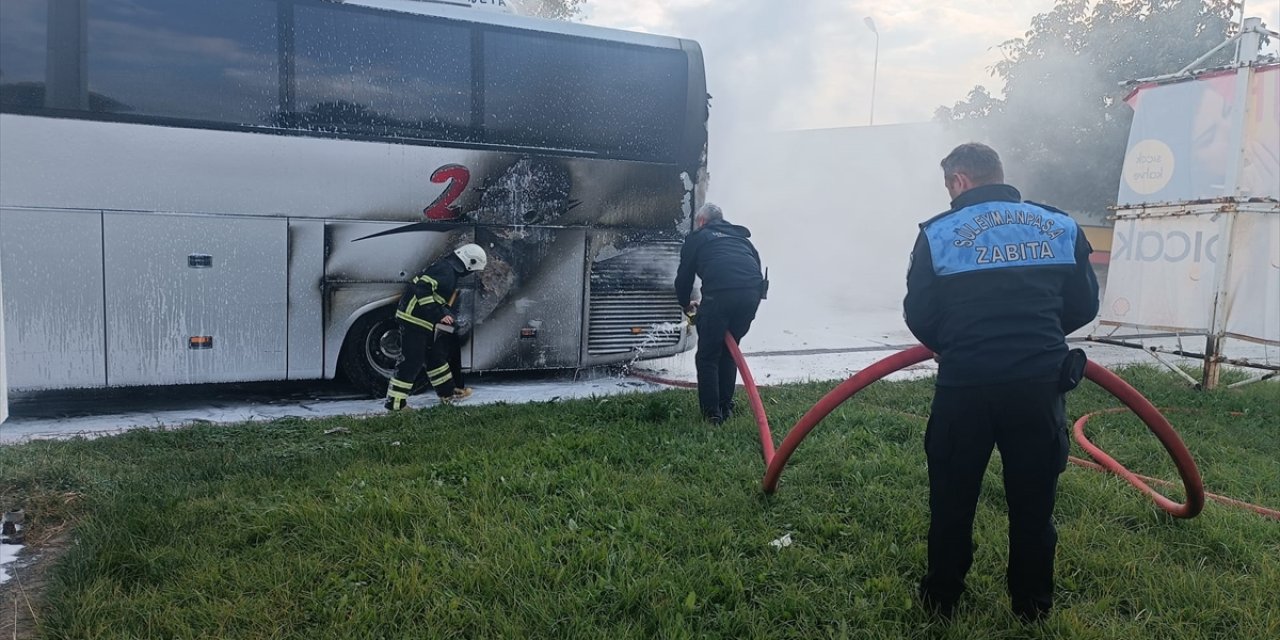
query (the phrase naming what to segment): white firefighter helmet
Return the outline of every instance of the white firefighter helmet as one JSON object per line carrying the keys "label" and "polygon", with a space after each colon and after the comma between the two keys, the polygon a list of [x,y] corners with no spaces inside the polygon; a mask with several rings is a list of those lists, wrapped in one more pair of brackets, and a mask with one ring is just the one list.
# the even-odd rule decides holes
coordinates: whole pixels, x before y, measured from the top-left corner
{"label": "white firefighter helmet", "polygon": [[456,249],[454,253],[462,262],[468,271],[481,271],[486,267],[487,261],[487,255],[483,248],[478,245],[473,243],[469,243],[461,246]]}

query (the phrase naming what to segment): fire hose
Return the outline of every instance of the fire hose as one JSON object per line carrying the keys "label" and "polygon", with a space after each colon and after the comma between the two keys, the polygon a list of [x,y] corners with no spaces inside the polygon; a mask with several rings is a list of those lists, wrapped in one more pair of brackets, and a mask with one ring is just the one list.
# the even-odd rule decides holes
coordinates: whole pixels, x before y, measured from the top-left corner
{"label": "fire hose", "polygon": [[[1138,416],[1159,441],[1172,459],[1181,479],[1186,498],[1184,503],[1175,502],[1152,488],[1151,483],[1169,486],[1173,483],[1133,473],[1089,440],[1084,433],[1084,425],[1095,415],[1126,410],[1119,408],[1090,413],[1080,417],[1073,426],[1075,440],[1096,462],[1070,457],[1071,462],[1079,466],[1118,475],[1147,495],[1163,510],[1176,518],[1193,518],[1202,511],[1206,497],[1224,504],[1246,508],[1267,517],[1280,520],[1280,511],[1205,492],[1198,469],[1186,446],[1163,414],[1135,389],[1118,376],[1094,362],[1087,362],[1084,376],[1113,395]],[[757,386],[736,341],[726,332],[725,343],[739,370],[761,438],[761,452],[766,468],[761,486],[765,493],[774,493],[787,462],[803,440],[826,416],[867,386],[895,372],[934,357],[930,350],[920,345],[893,354],[874,363],[846,380],[824,396],[798,420],[775,449],[767,415]],[[637,376],[658,383],[695,387],[697,385],[641,374]]]}

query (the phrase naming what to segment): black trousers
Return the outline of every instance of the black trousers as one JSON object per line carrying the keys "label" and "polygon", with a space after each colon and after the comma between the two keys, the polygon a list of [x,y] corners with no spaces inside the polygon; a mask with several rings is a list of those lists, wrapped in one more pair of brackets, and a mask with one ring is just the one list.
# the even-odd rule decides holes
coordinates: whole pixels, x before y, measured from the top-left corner
{"label": "black trousers", "polygon": [[442,346],[447,352],[447,361],[455,389],[462,389],[466,387],[464,376],[461,365],[461,346],[465,339],[455,334],[441,334],[438,339]]}
{"label": "black trousers", "polygon": [[452,397],[455,386],[449,360],[448,341],[435,339],[433,332],[404,322],[400,322],[402,354],[403,358],[397,367],[394,375],[389,384],[388,397],[402,406],[419,374],[425,366],[428,378],[437,395],[441,397]]}
{"label": "black trousers", "polygon": [[732,403],[738,372],[731,354],[725,346],[724,337],[727,330],[739,342],[747,333],[756,314],[760,301],[760,294],[756,288],[720,291],[709,294],[704,293],[697,315],[698,343],[695,358],[697,372],[699,405],[704,416],[725,417]]}
{"label": "black trousers", "polygon": [[973,560],[972,528],[982,480],[994,445],[1001,452],[1004,485],[1009,516],[1009,556],[1006,581],[1015,613],[1033,617],[1049,612],[1053,598],[1053,573],[1057,536],[1052,519],[1058,478],[1067,463],[1068,445],[1065,423],[1065,399],[1056,382],[970,387],[937,387],[925,438],[930,494],[930,526],[928,536],[928,571],[921,584],[921,595],[944,607],[953,606],[965,588],[964,580]]}

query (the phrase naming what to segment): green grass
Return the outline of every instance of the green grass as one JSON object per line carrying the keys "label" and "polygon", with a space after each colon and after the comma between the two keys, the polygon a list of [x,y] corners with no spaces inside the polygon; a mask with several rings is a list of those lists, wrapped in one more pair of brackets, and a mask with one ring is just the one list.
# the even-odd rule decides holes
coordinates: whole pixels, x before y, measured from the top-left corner
{"label": "green grass", "polygon": [[[91,441],[39,442],[0,449],[0,501],[27,506],[34,539],[72,523],[77,543],[57,566],[41,617],[41,633],[50,638],[901,638],[1280,638],[1280,523],[1213,502],[1193,521],[1172,520],[1120,479],[1069,466],[1059,494],[1058,609],[1047,625],[1026,627],[1010,615],[1003,584],[1007,526],[996,458],[987,478],[976,524],[977,553],[962,611],[950,627],[933,623],[913,602],[913,589],[925,563],[926,481],[921,439],[931,395],[931,380],[876,384],[828,418],[794,455],[776,496],[762,495],[759,442],[748,416],[711,429],[696,421],[696,401],[690,391],[536,405],[459,407],[359,420],[344,418],[130,433]],[[1129,369],[1123,375],[1165,408],[1198,461],[1209,491],[1280,508],[1280,388],[1275,383],[1210,393],[1187,391],[1175,378],[1149,369]],[[1171,464],[1154,438],[1133,418],[1105,415],[1090,422],[1090,437],[1139,473],[1177,480]],[[831,384],[810,384],[765,390],[777,439]],[[1087,383],[1069,402],[1070,417],[1117,404]],[[778,550],[769,542],[789,532],[795,544]],[[350,433],[323,435],[338,426]]]}

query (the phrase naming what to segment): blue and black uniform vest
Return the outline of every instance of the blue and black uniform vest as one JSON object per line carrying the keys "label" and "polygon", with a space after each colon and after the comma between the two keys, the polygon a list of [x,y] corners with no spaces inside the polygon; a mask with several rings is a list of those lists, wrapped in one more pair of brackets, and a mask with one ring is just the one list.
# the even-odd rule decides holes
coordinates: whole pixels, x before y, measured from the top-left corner
{"label": "blue and black uniform vest", "polygon": [[1067,350],[1065,335],[1087,324],[1097,313],[1097,283],[1088,259],[1091,248],[1073,218],[1055,208],[1023,201],[1016,189],[1007,185],[987,185],[963,193],[953,203],[953,209],[922,223],[908,276],[908,294],[904,304],[906,323],[919,340],[939,354],[939,386],[970,386],[1018,381],[1039,382],[1054,381]]}

